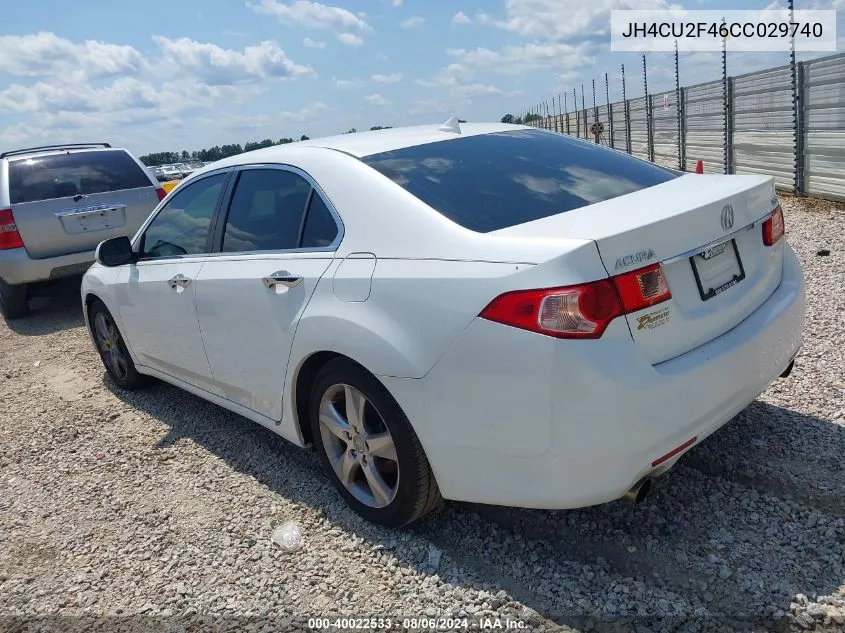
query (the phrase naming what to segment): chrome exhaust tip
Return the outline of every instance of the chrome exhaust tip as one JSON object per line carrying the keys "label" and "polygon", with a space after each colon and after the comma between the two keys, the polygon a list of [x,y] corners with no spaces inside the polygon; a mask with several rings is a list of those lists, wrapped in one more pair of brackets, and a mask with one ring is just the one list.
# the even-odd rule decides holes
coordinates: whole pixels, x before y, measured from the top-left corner
{"label": "chrome exhaust tip", "polygon": [[638,504],[644,500],[649,493],[651,488],[651,479],[647,477],[641,480],[625,493],[622,498],[634,504]]}

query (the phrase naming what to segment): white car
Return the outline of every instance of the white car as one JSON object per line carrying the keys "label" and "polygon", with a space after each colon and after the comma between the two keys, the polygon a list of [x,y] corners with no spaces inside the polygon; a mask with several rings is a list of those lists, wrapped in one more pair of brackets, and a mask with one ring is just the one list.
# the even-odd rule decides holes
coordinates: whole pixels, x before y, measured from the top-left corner
{"label": "white car", "polygon": [[682,174],[585,141],[533,128],[500,124],[464,124],[448,124],[367,132],[267,148],[219,161],[179,183],[134,237],[104,241],[82,285],[82,298],[89,331],[112,379],[121,388],[136,388],[153,375],[262,424],[292,442],[314,447],[338,492],[361,516],[396,527],[421,518],[445,499],[556,510],[644,496],[652,478],[674,465],[684,452],[726,423],[780,376],[789,373],[802,341],[805,306],[803,271],[783,236],[784,222],[771,177]]}

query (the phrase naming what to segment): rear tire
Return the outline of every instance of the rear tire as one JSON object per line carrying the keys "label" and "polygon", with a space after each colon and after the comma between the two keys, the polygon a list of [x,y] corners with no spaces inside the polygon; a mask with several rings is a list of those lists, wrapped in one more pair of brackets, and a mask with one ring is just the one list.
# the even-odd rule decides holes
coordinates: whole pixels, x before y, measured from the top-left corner
{"label": "rear tire", "polygon": [[[401,408],[383,385],[361,366],[348,359],[342,358],[328,362],[315,377],[310,400],[310,423],[314,445],[323,468],[332,483],[350,507],[367,520],[391,528],[402,527],[420,519],[440,507],[443,501],[429,463],[418,438]],[[358,409],[358,413],[346,413],[349,408]]]}
{"label": "rear tire", "polygon": [[21,318],[27,316],[29,312],[28,301],[28,289],[25,284],[17,285],[9,285],[0,279],[0,311],[5,319],[9,320]]}
{"label": "rear tire", "polygon": [[138,373],[115,322],[112,316],[104,304],[97,299],[92,304],[89,310],[89,323],[96,347],[107,372],[117,386],[125,390],[135,390],[147,386],[150,381],[149,377]]}

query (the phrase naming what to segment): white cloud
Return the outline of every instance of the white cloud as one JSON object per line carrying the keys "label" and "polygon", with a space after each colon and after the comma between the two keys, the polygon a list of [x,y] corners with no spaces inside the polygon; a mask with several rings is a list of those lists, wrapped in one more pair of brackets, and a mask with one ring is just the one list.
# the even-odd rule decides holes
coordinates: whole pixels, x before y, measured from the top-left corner
{"label": "white cloud", "polygon": [[356,15],[344,8],[326,5],[308,0],[296,0],[292,2],[281,2],[277,0],[261,0],[253,1],[247,0],[247,5],[257,13],[275,16],[283,21],[298,24],[306,27],[320,29],[357,29],[363,31],[372,31],[363,14]]}
{"label": "white cloud", "polygon": [[336,89],[343,90],[349,90],[361,88],[365,85],[365,82],[361,80],[357,80],[335,79],[334,81]]}
{"label": "white cloud", "polygon": [[421,26],[425,23],[425,19],[421,17],[414,16],[414,17],[409,18],[400,23],[400,28],[405,29],[411,29],[416,28]]}
{"label": "white cloud", "polygon": [[362,45],[363,41],[360,37],[352,33],[345,32],[337,35],[337,39],[344,44],[351,46],[357,47]]}
{"label": "white cloud", "polygon": [[50,83],[41,81],[29,86],[14,84],[0,92],[0,110],[24,113],[51,112],[75,112],[92,113],[154,108],[162,104],[162,95],[151,83],[125,76],[102,88],[96,88],[84,83],[78,84]]}
{"label": "white cloud", "polygon": [[205,83],[212,85],[229,85],[271,79],[279,79],[313,74],[313,69],[308,66],[297,64],[288,58],[276,42],[268,41],[246,47],[243,52],[230,49],[224,49],[214,44],[198,42],[185,37],[174,40],[161,36],[152,36],[169,68],[176,67]]}
{"label": "white cloud", "polygon": [[309,37],[305,37],[303,41],[303,45],[308,48],[322,49],[326,49],[326,42],[322,41],[317,41],[313,40]]}
{"label": "white cloud", "polygon": [[477,21],[525,36],[556,40],[609,32],[609,17],[611,9],[664,9],[672,6],[665,0],[593,0],[584,3],[562,2],[558,0],[506,0],[506,18],[498,21],[482,11],[476,14]]}
{"label": "white cloud", "polygon": [[392,5],[395,7],[399,7],[402,5],[403,1],[404,0],[392,0]]}
{"label": "white cloud", "polygon": [[377,83],[384,84],[392,84],[397,83],[402,80],[404,74],[400,73],[393,73],[391,74],[375,74],[372,76],[372,80]]}
{"label": "white cloud", "polygon": [[502,90],[494,86],[486,84],[475,83],[458,86],[453,89],[453,94],[470,98],[500,95],[502,94]]}
{"label": "white cloud", "polygon": [[382,96],[378,94],[374,94],[368,95],[365,98],[366,101],[373,105],[381,107],[385,106],[390,105],[391,102],[386,99]]}
{"label": "white cloud", "polygon": [[462,25],[471,24],[472,20],[463,12],[457,12],[453,17],[451,22],[453,26],[458,25]]}
{"label": "white cloud", "polygon": [[51,32],[38,32],[40,33],[20,36],[8,35],[0,36],[0,71],[17,77],[68,77],[72,74],[94,77],[104,77],[139,73],[144,69],[146,63],[143,55],[132,46],[111,44],[90,40],[78,43],[59,37]]}
{"label": "white cloud", "polygon": [[472,50],[462,49],[447,49],[447,54],[456,58],[465,66],[511,74],[519,74],[540,68],[577,68],[593,64],[596,60],[589,53],[591,49],[591,44],[581,44],[573,45],[562,42],[551,42],[547,43],[531,43],[519,46],[507,46],[500,52],[481,47]]}

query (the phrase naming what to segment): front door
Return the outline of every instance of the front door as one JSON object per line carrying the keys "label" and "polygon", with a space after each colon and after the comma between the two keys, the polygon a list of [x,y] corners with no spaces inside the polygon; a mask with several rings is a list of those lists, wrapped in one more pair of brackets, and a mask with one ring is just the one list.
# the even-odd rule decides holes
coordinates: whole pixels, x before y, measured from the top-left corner
{"label": "front door", "polygon": [[324,200],[303,175],[284,168],[249,168],[239,173],[217,253],[210,256],[200,271],[196,286],[197,309],[205,348],[217,388],[229,399],[274,420],[281,420],[285,375],[296,326],[321,277],[332,262],[339,230],[333,214]]}
{"label": "front door", "polygon": [[198,180],[177,193],[159,212],[146,228],[137,245],[139,260],[136,264],[122,267],[118,295],[118,304],[126,341],[140,363],[206,390],[213,390],[213,379],[203,347],[196,310],[196,282],[209,252],[211,222],[229,173],[218,173]]}

